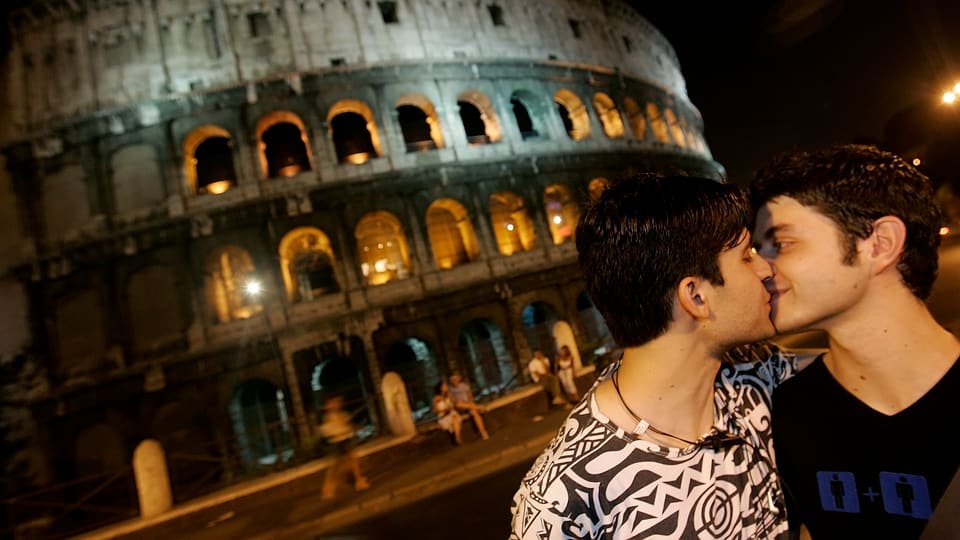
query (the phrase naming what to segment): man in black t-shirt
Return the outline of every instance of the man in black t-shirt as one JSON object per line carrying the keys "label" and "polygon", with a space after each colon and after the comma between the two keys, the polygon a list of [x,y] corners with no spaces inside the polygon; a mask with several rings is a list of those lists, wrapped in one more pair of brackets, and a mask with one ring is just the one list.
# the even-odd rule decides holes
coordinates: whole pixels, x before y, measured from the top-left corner
{"label": "man in black t-shirt", "polygon": [[960,342],[936,322],[924,303],[936,278],[940,217],[929,179],[898,157],[869,146],[844,145],[813,153],[795,153],[783,156],[758,173],[750,189],[753,206],[758,211],[754,237],[759,253],[773,265],[774,324],[779,332],[819,329],[829,334],[829,350],[802,373],[775,390],[773,405],[773,431],[779,471],[791,505],[790,521],[805,524],[813,538],[918,538],[957,468],[960,454],[953,445],[954,416],[960,405]]}

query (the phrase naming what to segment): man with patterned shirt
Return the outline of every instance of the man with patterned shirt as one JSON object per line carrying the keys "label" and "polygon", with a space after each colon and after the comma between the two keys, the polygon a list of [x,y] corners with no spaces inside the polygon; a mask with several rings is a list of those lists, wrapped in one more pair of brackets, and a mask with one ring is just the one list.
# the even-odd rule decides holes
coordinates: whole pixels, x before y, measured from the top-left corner
{"label": "man with patterned shirt", "polygon": [[610,366],[567,419],[554,440],[532,466],[513,499],[512,539],[779,538],[788,531],[782,493],[776,477],[770,430],[770,400],[773,389],[797,370],[797,358],[772,350],[761,362],[737,363],[723,362],[724,354],[734,346],[773,336],[770,299],[762,281],[771,277],[770,266],[753,253],[750,236],[751,211],[745,195],[735,186],[693,177],[660,178],[644,175],[615,182],[584,215],[576,233],[580,263],[590,296],[624,353],[621,359]]}

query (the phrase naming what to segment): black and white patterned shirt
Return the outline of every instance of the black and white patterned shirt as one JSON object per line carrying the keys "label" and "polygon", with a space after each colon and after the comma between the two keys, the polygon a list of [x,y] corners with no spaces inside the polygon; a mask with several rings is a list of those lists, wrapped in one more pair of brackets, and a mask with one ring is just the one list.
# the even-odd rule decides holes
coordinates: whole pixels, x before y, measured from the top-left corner
{"label": "black and white patterned shirt", "polygon": [[610,366],[576,408],[571,412],[558,434],[527,473],[513,499],[511,540],[592,539],[624,539],[645,538],[668,539],[762,539],[784,537],[788,529],[782,492],[775,473],[770,424],[770,407],[773,388],[796,372],[795,356],[772,349],[766,360],[740,364],[723,364],[716,378],[714,397],[714,429],[727,440],[719,445],[698,445],[683,449],[663,447],[646,440],[640,440],[613,424],[598,408],[594,394],[598,383],[610,377],[619,366],[619,361]]}

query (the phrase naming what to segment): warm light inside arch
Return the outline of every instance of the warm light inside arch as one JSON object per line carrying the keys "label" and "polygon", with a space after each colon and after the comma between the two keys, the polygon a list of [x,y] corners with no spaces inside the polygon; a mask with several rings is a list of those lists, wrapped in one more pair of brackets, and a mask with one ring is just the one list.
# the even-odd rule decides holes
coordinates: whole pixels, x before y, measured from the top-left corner
{"label": "warm light inside arch", "polygon": [[522,198],[513,192],[507,191],[502,191],[492,194],[489,201],[489,208],[491,223],[500,253],[508,256],[518,252],[527,251],[535,247],[536,241],[535,230]]}
{"label": "warm light inside arch", "polygon": [[634,98],[626,97],[624,100],[624,109],[634,138],[642,140],[645,139],[646,119],[640,106]]}
{"label": "warm light inside arch", "polygon": [[403,279],[409,276],[410,262],[406,239],[400,221],[391,213],[384,211],[377,211],[364,215],[359,221],[355,229],[355,234],[362,273],[368,284],[379,285],[398,279]]}
{"label": "warm light inside arch", "polygon": [[425,113],[428,126],[429,126],[431,139],[438,149],[444,147],[445,142],[437,113],[432,102],[424,96],[419,94],[405,94],[397,99],[395,108],[407,105],[416,107]]}
{"label": "warm light inside arch", "polygon": [[305,125],[300,117],[292,112],[284,110],[273,111],[265,115],[258,120],[256,127],[256,135],[258,147],[258,157],[260,165],[262,178],[268,178],[269,174],[269,165],[266,153],[266,144],[263,140],[263,134],[270,128],[280,123],[288,123],[294,125],[299,129],[301,140],[306,150],[306,153],[311,169],[315,169],[313,153]]}
{"label": "warm light inside arch", "polygon": [[[195,155],[198,147],[205,141],[214,137],[221,137],[233,141],[230,133],[225,129],[219,126],[208,124],[196,128],[189,132],[184,139],[182,144],[184,160],[183,164],[185,179],[189,193],[194,194],[198,193],[197,176],[197,160]],[[236,181],[236,178],[230,180]]]}
{"label": "warm light inside arch", "polygon": [[337,116],[343,113],[351,112],[360,115],[366,122],[366,128],[370,135],[372,144],[377,156],[383,155],[379,133],[375,119],[372,111],[368,105],[362,101],[355,99],[344,99],[335,103],[328,112],[326,119],[332,135],[332,126],[331,121]]}
{"label": "warm light inside arch", "polygon": [[559,184],[553,184],[546,187],[544,193],[544,204],[549,227],[554,245],[559,245],[573,239],[580,214],[579,208],[570,191],[566,186]]}
{"label": "warm light inside arch", "polygon": [[485,130],[489,143],[495,143],[500,141],[502,137],[502,131],[498,117],[490,100],[485,94],[476,90],[469,90],[458,94],[457,101],[467,102],[473,105],[480,111]]}
{"label": "warm light inside arch", "polygon": [[624,135],[624,126],[618,110],[613,100],[606,94],[602,92],[594,93],[593,104],[599,118],[605,134],[609,138],[622,138]]}
{"label": "warm light inside arch", "polygon": [[285,234],[279,245],[278,251],[282,275],[288,298],[291,302],[312,299],[313,293],[308,284],[300,283],[300,277],[295,273],[294,264],[298,258],[316,253],[325,255],[331,266],[332,272],[335,258],[328,236],[320,229],[308,226],[295,228]]}
{"label": "warm light inside arch", "polygon": [[570,138],[577,141],[587,138],[591,134],[588,112],[582,100],[574,93],[567,89],[560,89],[555,93],[554,98],[555,102],[566,110],[571,125],[567,132]]}
{"label": "warm light inside arch", "polygon": [[476,259],[479,254],[475,232],[467,211],[463,205],[454,199],[445,198],[436,200],[428,207],[426,215],[427,232],[437,267],[441,269],[449,269],[459,265]]}

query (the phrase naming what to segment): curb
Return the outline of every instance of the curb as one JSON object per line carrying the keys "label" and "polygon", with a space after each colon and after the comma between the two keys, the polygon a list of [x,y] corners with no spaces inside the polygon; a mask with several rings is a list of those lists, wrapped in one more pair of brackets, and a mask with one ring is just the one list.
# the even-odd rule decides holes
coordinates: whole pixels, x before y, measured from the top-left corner
{"label": "curb", "polygon": [[500,451],[490,456],[461,466],[451,471],[449,475],[441,479],[428,478],[392,491],[383,495],[333,511],[320,517],[303,522],[282,531],[272,531],[268,534],[256,536],[250,540],[261,540],[287,538],[303,538],[304,534],[315,535],[350,525],[377,514],[387,512],[468,483],[486,475],[506,468],[537,456],[549,442],[555,438],[556,433],[552,432]]}

